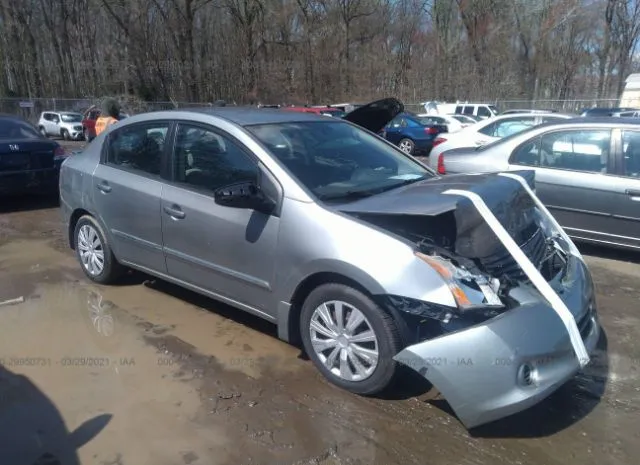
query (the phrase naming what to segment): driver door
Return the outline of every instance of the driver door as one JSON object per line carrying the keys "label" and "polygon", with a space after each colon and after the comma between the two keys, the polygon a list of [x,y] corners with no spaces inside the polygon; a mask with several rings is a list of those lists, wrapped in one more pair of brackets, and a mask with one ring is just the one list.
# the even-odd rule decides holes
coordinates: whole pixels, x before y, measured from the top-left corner
{"label": "driver door", "polygon": [[251,152],[229,135],[210,126],[184,122],[178,124],[171,160],[173,174],[171,182],[163,187],[161,203],[163,242],[168,274],[172,277],[216,297],[242,303],[255,313],[265,313],[270,306],[275,267],[277,243],[280,221],[278,217],[249,209],[235,208],[219,205],[214,200],[214,191],[222,187],[245,181],[259,182],[263,169]]}

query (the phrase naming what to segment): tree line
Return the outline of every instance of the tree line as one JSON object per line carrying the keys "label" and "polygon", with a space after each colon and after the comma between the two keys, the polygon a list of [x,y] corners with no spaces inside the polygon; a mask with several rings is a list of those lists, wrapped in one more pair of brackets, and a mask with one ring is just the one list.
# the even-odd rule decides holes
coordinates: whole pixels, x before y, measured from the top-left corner
{"label": "tree line", "polygon": [[624,80],[636,67],[634,56],[640,34],[640,0],[0,0],[2,78],[0,82],[2,97],[28,97],[87,98],[110,94],[131,95],[143,100],[207,102],[220,99],[240,103],[334,103],[338,101],[364,101],[382,96],[396,96],[406,101],[438,100],[617,98],[624,85]]}

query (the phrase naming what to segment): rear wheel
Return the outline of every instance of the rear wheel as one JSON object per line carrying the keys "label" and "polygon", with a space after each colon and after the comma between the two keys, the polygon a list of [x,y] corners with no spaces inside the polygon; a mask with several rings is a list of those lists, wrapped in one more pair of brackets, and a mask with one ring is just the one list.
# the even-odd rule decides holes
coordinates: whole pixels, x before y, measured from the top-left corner
{"label": "rear wheel", "polygon": [[398,147],[404,152],[408,154],[412,154],[415,148],[415,145],[413,141],[409,139],[405,138],[401,140],[400,140],[398,144]]}
{"label": "rear wheel", "polygon": [[303,306],[300,321],[301,335],[305,350],[317,368],[330,382],[351,392],[366,395],[376,394],[386,389],[392,381],[400,365],[392,359],[402,349],[398,330],[391,316],[386,313],[367,296],[354,288],[340,284],[325,284],[315,289],[307,298]]}
{"label": "rear wheel", "polygon": [[88,278],[97,283],[104,284],[112,283],[120,277],[124,269],[117,261],[113,253],[99,224],[90,215],[85,215],[80,218],[77,223],[74,231],[75,251],[81,266]]}

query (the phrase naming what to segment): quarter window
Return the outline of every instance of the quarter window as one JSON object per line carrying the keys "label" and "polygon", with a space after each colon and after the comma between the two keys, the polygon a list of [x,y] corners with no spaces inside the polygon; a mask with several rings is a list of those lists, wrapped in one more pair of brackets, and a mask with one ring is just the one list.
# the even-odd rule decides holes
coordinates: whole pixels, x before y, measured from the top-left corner
{"label": "quarter window", "polygon": [[109,138],[107,158],[107,163],[126,169],[138,171],[153,175],[159,175],[161,170],[161,163],[167,131],[168,133],[169,123],[157,123],[153,124],[144,124],[128,126],[113,132]]}
{"label": "quarter window", "polygon": [[521,132],[535,125],[535,117],[524,118],[520,118],[506,119],[501,121],[497,121],[488,125],[478,131],[486,136],[502,138]]}
{"label": "quarter window", "polygon": [[463,113],[466,115],[473,115],[474,113],[474,109],[476,109],[472,106],[465,106],[463,110]]}
{"label": "quarter window", "polygon": [[635,178],[640,178],[640,132],[636,131],[623,131],[623,158],[622,175]]}
{"label": "quarter window", "polygon": [[522,145],[515,150],[512,157],[513,164],[596,173],[607,173],[607,162],[609,155],[611,134],[609,130],[580,130],[578,131],[560,131],[546,134]]}
{"label": "quarter window", "polygon": [[258,168],[255,162],[233,141],[229,138],[202,127],[184,124],[180,124],[177,131],[174,155],[173,159],[176,181],[188,185],[213,191],[221,187],[241,182],[257,182],[258,176]]}
{"label": "quarter window", "polygon": [[477,116],[484,117],[490,117],[493,115],[492,114],[487,107],[481,106],[479,108],[478,106]]}

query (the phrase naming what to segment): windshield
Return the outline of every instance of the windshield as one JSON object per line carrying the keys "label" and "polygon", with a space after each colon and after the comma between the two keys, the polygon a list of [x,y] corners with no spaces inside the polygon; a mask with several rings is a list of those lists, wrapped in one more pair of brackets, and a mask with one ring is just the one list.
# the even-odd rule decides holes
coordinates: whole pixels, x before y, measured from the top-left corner
{"label": "windshield", "polygon": [[498,114],[498,108],[494,105],[488,105],[488,106],[494,114]]}
{"label": "windshield", "polygon": [[302,184],[321,200],[356,198],[369,196],[413,182],[433,176],[432,172],[369,132],[342,121],[329,121],[325,122],[302,122],[256,125],[246,127],[290,172]]}
{"label": "windshield", "polygon": [[62,115],[61,113],[61,118],[62,122],[81,122],[82,120],[82,115],[77,113],[63,113]]}
{"label": "windshield", "polygon": [[40,138],[40,135],[36,129],[27,123],[18,120],[6,119],[0,119],[0,139],[6,140],[25,139],[36,139]]}

